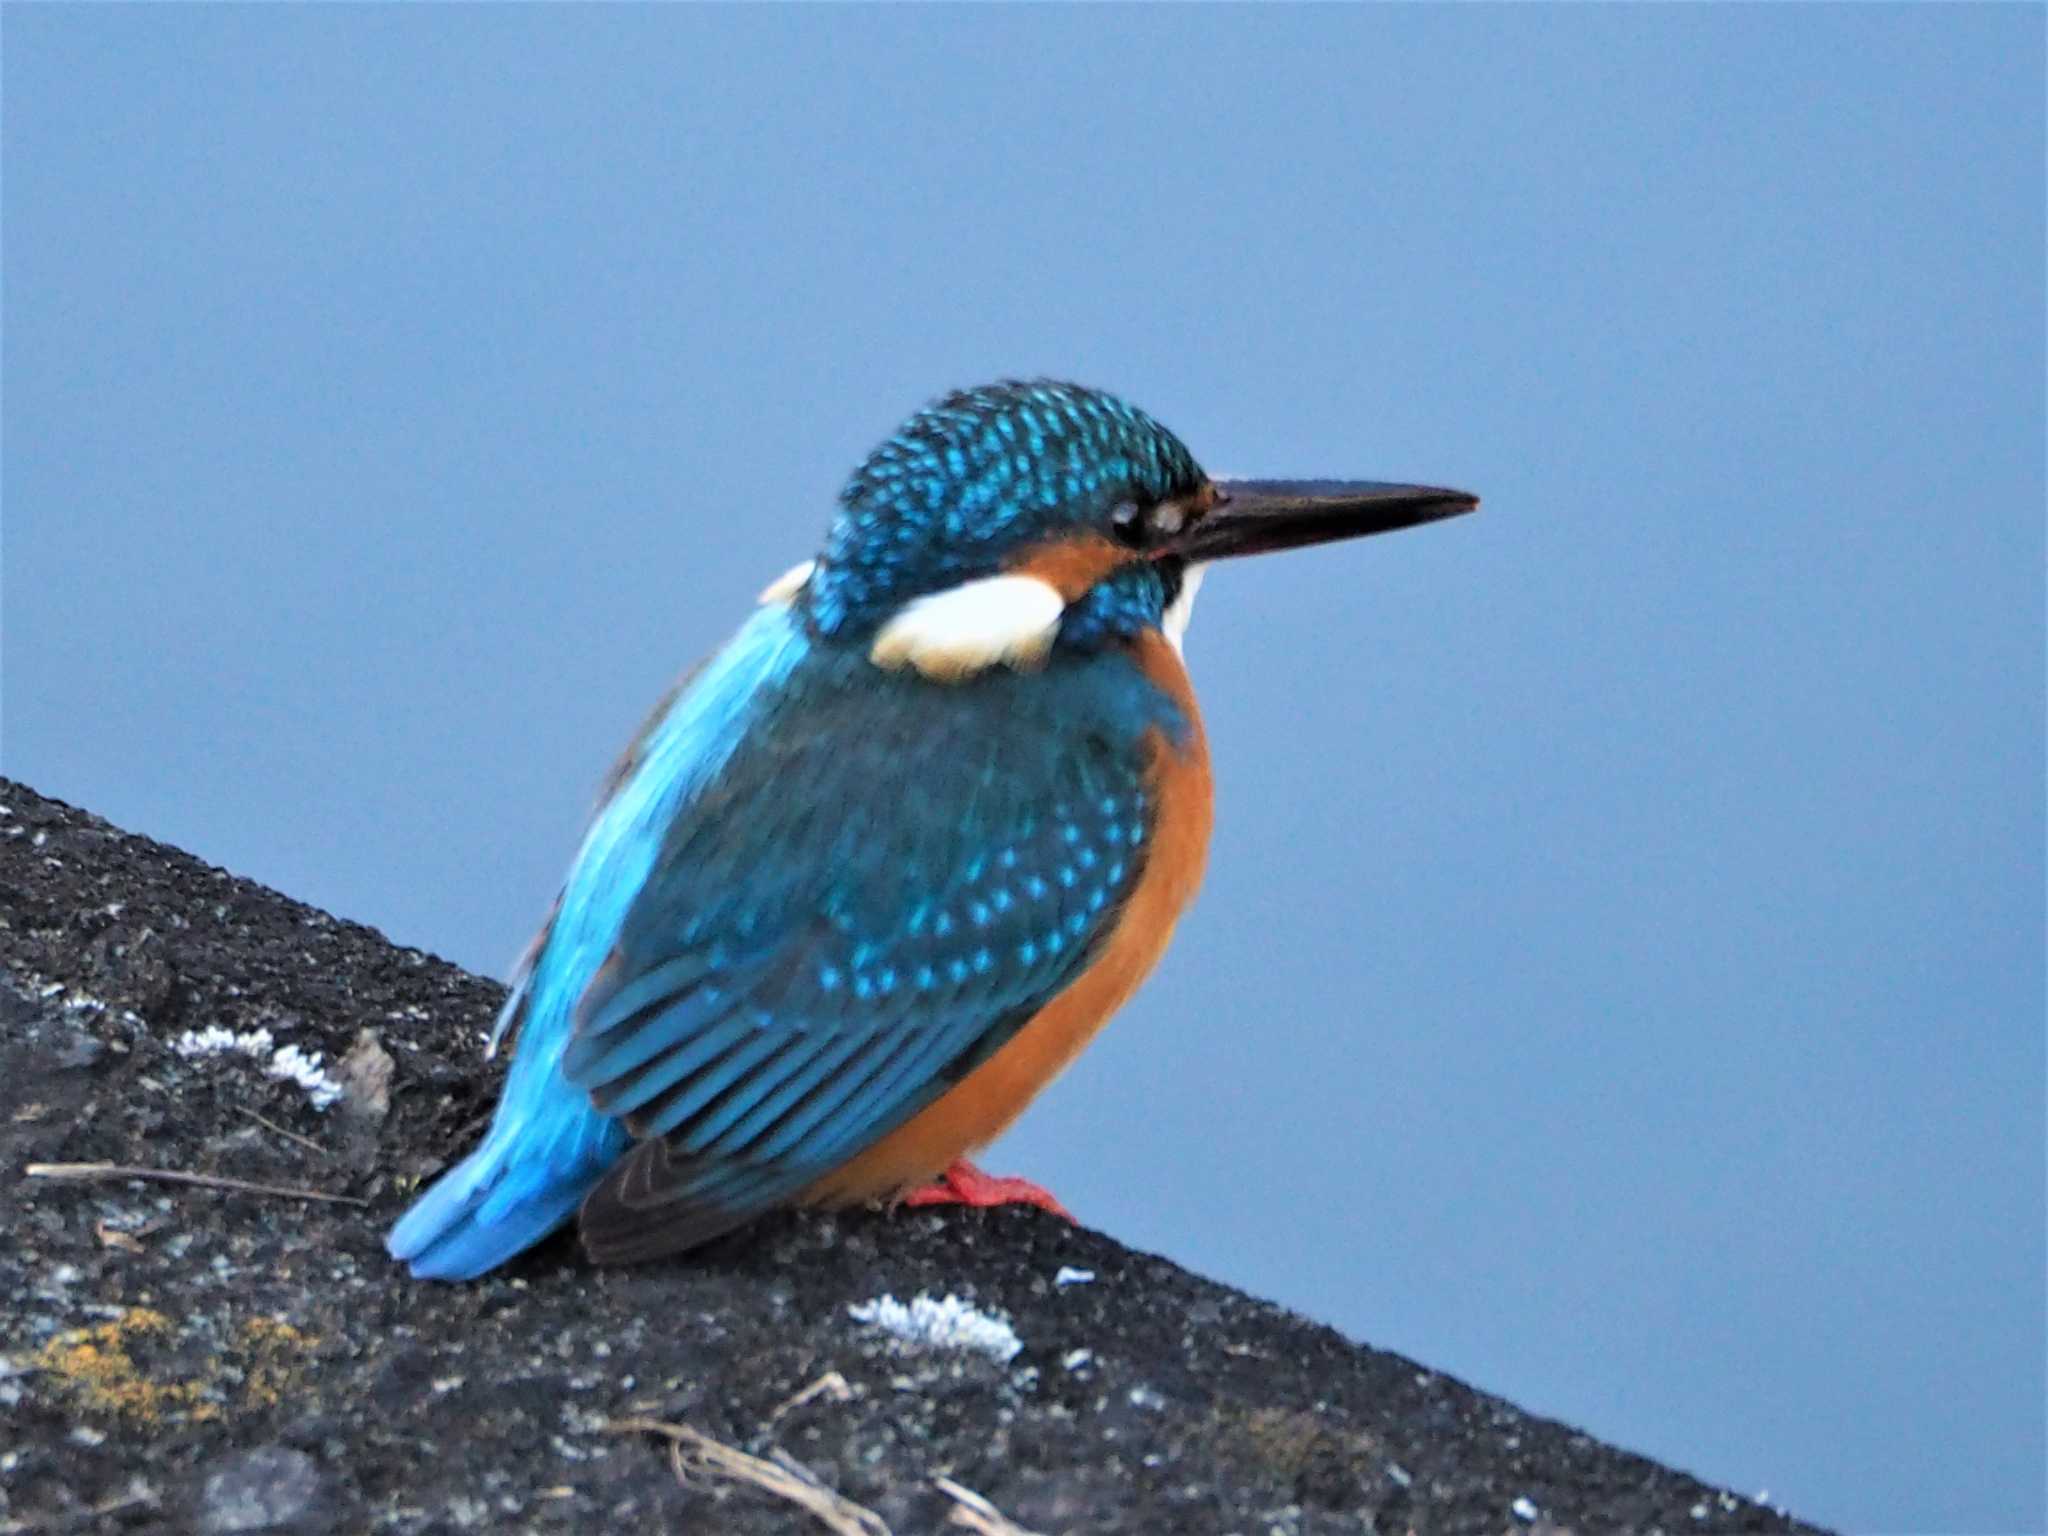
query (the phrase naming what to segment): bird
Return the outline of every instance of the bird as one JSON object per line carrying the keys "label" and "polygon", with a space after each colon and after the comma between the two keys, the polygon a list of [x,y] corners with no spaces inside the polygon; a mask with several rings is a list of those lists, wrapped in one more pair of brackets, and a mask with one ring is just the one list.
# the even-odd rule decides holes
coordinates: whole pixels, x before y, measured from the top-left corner
{"label": "bird", "polygon": [[1202,878],[1212,820],[1212,771],[1182,648],[1196,591],[1214,561],[1408,528],[1472,511],[1478,498],[1442,487],[1369,481],[1212,479],[1171,431],[1115,394],[1037,378],[954,391],[918,411],[861,462],[841,491],[819,552],[769,585],[736,635],[663,698],[611,772],[548,918],[518,966],[489,1046],[514,1045],[492,1120],[477,1147],[424,1190],[387,1235],[387,1250],[421,1279],[466,1280],[489,1272],[574,1219],[592,1263],[633,1263],[689,1251],[777,1207],[879,1201],[1058,1204],[1026,1181],[995,1178],[968,1162],[1061,1072],[1153,969]]}

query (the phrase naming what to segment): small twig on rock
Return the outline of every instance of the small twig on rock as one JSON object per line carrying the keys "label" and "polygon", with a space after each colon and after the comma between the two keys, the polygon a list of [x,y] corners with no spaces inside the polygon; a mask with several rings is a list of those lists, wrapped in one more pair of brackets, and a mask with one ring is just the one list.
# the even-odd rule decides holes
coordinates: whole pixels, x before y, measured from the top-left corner
{"label": "small twig on rock", "polygon": [[780,1445],[771,1448],[769,1459],[772,1463],[811,1488],[831,1492],[815,1472]]}
{"label": "small twig on rock", "polygon": [[807,1470],[796,1471],[730,1447],[686,1425],[635,1417],[610,1420],[607,1428],[618,1433],[646,1432],[660,1435],[670,1441],[672,1462],[680,1483],[692,1475],[705,1475],[752,1485],[804,1510],[838,1536],[892,1536],[887,1526],[876,1513],[828,1489]]}
{"label": "small twig on rock", "polygon": [[793,1410],[823,1396],[834,1402],[847,1402],[854,1396],[853,1391],[843,1375],[834,1369],[827,1372],[775,1408],[768,1419],[771,1425]]}
{"label": "small twig on rock", "polygon": [[955,1502],[947,1523],[967,1528],[983,1536],[1038,1536],[1008,1519],[985,1497],[947,1477],[935,1476],[932,1482]]}
{"label": "small twig on rock", "polygon": [[246,1106],[236,1105],[230,1106],[274,1133],[323,1157],[332,1157],[331,1153],[315,1140],[280,1125]]}
{"label": "small twig on rock", "polygon": [[268,1196],[368,1206],[367,1199],[295,1187],[266,1184],[220,1176],[108,1163],[27,1164],[23,1170],[24,1176],[83,1181],[130,1179],[152,1180]]}

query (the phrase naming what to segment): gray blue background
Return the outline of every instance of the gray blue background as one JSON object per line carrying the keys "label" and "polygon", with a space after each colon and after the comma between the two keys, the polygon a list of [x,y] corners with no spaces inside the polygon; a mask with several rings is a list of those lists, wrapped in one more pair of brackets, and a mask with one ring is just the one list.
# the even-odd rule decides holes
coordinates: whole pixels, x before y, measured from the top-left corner
{"label": "gray blue background", "polygon": [[1045,1179],[1089,1222],[1703,1476],[1858,1530],[2039,1529],[2043,1515],[2043,11],[2039,8],[1253,10],[74,9],[14,6],[4,26],[4,771],[471,967],[501,972],[546,906],[603,768],[670,676],[732,629],[765,579],[812,551],[845,471],[908,411],[947,386],[1040,371],[1118,389],[1171,423],[1214,470],[1417,477],[1482,491],[1483,514],[1430,530],[1226,570],[1205,589],[1189,644],[1213,736],[1220,803],[1210,882],[1159,977],[989,1161]]}

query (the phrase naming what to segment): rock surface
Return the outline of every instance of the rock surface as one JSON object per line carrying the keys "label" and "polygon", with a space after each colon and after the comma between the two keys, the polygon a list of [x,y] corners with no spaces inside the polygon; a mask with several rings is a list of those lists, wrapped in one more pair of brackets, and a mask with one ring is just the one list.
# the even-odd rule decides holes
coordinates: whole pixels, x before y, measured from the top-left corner
{"label": "rock surface", "polygon": [[[1812,1530],[1761,1507],[1034,1210],[780,1215],[686,1261],[594,1271],[564,1237],[474,1285],[417,1284],[385,1258],[380,1237],[418,1182],[462,1150],[488,1111],[497,1078],[478,1055],[501,988],[0,779],[0,1306],[0,1530],[354,1531],[599,1530],[1006,1532],[985,1513],[953,1525],[960,1485],[1026,1532],[1241,1533]],[[913,1349],[850,1307],[920,1294],[957,1298],[937,1330],[952,1343]],[[29,1164],[128,1164],[344,1197],[350,1202],[124,1178],[28,1177]],[[690,1426],[681,1482],[668,1438],[622,1419]]]}

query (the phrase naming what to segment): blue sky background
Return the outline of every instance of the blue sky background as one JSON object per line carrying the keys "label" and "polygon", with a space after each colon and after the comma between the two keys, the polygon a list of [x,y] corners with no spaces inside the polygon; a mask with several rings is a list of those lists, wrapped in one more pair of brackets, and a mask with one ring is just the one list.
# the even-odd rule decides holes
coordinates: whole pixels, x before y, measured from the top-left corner
{"label": "blue sky background", "polygon": [[1045,1179],[1090,1223],[1711,1479],[1858,1531],[2038,1529],[2044,1521],[2043,574],[2043,10],[2038,7],[874,10],[7,8],[4,17],[4,769],[12,776],[473,967],[501,972],[546,906],[604,766],[673,673],[731,631],[764,580],[813,550],[843,475],[901,416],[947,386],[1044,371],[1120,390],[1173,425],[1214,470],[1426,478],[1483,492],[1484,513],[1438,529],[1228,569],[1205,589],[1188,648],[1211,724],[1221,805],[1210,882],[1160,976],[989,1161]]}

